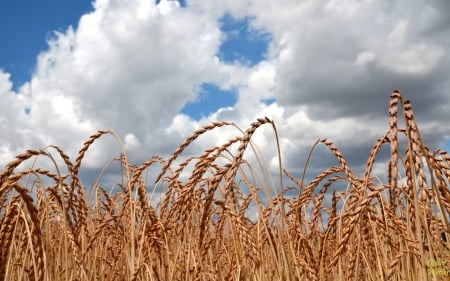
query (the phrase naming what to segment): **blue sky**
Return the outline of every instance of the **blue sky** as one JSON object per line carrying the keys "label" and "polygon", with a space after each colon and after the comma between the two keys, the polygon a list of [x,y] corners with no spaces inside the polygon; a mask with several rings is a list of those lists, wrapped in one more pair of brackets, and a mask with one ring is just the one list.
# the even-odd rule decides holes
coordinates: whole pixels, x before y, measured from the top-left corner
{"label": "blue sky", "polygon": [[[443,146],[449,151],[450,127],[447,121],[450,117],[450,35],[449,6],[446,1],[398,1],[393,6],[389,0],[371,1],[265,1],[191,0],[187,1],[115,0],[44,0],[40,1],[6,0],[0,2],[0,112],[0,164],[29,147],[42,147],[51,143],[75,150],[91,134],[99,129],[111,129],[123,137],[127,147],[137,160],[145,160],[139,150],[152,150],[152,154],[167,155],[189,134],[198,127],[217,120],[233,121],[244,129],[258,117],[268,116],[276,121],[287,166],[301,171],[301,161],[316,138],[330,138],[357,167],[364,164],[373,141],[385,133],[389,92],[398,87],[412,103],[421,132],[432,150]],[[258,142],[271,162],[277,151],[261,136]],[[208,136],[209,141],[217,143],[233,135],[222,133]],[[264,136],[270,139],[272,134],[265,131]]]}
{"label": "blue sky", "polygon": [[85,13],[93,10],[92,5],[90,0],[79,0],[75,1],[65,0],[48,0],[38,1],[16,0],[3,0],[0,5],[0,34],[2,41],[0,48],[0,67],[11,74],[11,78],[16,88],[30,79],[35,66],[37,54],[47,49],[47,38],[53,36],[53,32],[57,31],[64,32],[70,24],[76,28],[80,17]]}
{"label": "blue sky", "polygon": [[[221,61],[232,64],[237,63],[253,66],[263,60],[267,52],[268,44],[270,40],[270,35],[261,31],[253,30],[250,26],[248,17],[235,19],[229,14],[225,14],[220,20],[220,26],[225,38],[221,45],[217,54]],[[220,89],[217,85],[210,83],[204,83],[200,85],[200,94],[198,99],[187,104],[181,112],[186,114],[198,120],[202,117],[206,116],[216,111],[221,108],[232,107],[237,101],[236,97],[237,93],[235,89],[227,90]],[[272,103],[274,100],[270,100]]]}

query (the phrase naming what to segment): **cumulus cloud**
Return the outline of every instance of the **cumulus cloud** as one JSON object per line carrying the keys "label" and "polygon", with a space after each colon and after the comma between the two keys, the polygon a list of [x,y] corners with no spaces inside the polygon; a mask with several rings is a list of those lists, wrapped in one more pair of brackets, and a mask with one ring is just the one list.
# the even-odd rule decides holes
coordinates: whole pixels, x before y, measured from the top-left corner
{"label": "cumulus cloud", "polygon": [[[17,100],[25,94],[32,96],[29,115],[21,126],[9,126],[3,130],[19,134],[19,131],[29,129],[35,132],[36,136],[32,144],[39,147],[51,143],[62,144],[66,147],[74,147],[97,129],[111,129],[123,136],[132,135],[144,145],[151,144],[153,149],[164,149],[168,145],[174,145],[179,139],[172,143],[163,140],[165,129],[170,126],[173,117],[177,114],[187,101],[195,97],[194,87],[206,80],[215,80],[226,81],[232,66],[226,66],[227,70],[222,70],[215,57],[220,41],[220,30],[216,21],[211,21],[208,14],[188,9],[181,9],[176,5],[163,1],[157,6],[150,1],[141,0],[125,1],[96,1],[94,11],[81,17],[77,30],[69,28],[64,33],[57,33],[49,42],[49,50],[39,54],[36,70],[31,80],[22,87],[18,95],[9,94],[11,99]],[[12,119],[17,119],[18,114],[11,111]],[[19,108],[19,101],[12,103]],[[3,87],[11,87],[3,81]]]}
{"label": "cumulus cloud", "polygon": [[[310,147],[318,137],[331,138],[356,167],[363,165],[373,142],[387,130],[387,108],[390,91],[398,87],[411,100],[425,139],[431,148],[441,147],[450,135],[449,91],[450,9],[445,1],[328,1],[238,1],[240,2],[188,0],[184,8],[175,1],[161,1],[157,6],[154,1],[140,0],[121,1],[97,0],[94,4],[95,10],[81,17],[77,28],[58,33],[49,41],[49,49],[41,53],[31,79],[14,94],[8,73],[0,71],[1,129],[0,162],[2,166],[15,153],[27,147],[40,147],[53,143],[74,154],[84,140],[98,129],[112,129],[124,138],[125,146],[137,162],[154,154],[167,155],[191,132],[202,125],[215,120],[233,121],[244,129],[258,117],[269,116],[276,121],[286,167],[300,172]],[[249,17],[250,27],[269,33],[271,39],[265,59],[253,66],[222,62],[217,55],[225,36],[220,28],[220,19],[227,13],[236,18]],[[198,85],[212,82],[222,89],[236,89],[238,101],[233,108],[223,108],[198,121],[179,113],[186,103],[196,99]],[[272,164],[272,169],[276,170],[276,150],[271,129],[267,128],[254,138]],[[199,141],[198,149],[209,142],[218,144],[238,132],[231,128],[208,136]],[[112,143],[90,159],[89,168],[104,164],[103,154],[118,152]],[[330,162],[318,159],[312,168],[326,167]],[[268,98],[275,99],[269,106],[261,101]],[[327,154],[326,150],[317,152],[319,156]]]}
{"label": "cumulus cloud", "polygon": [[298,145],[294,146],[290,165],[294,166],[306,143],[320,136],[332,139],[345,151],[344,155],[355,160],[357,165],[363,164],[372,144],[387,128],[387,110],[389,94],[395,88],[401,89],[406,97],[411,99],[420,126],[425,128],[422,133],[431,147],[443,146],[450,127],[443,121],[440,127],[426,125],[450,117],[446,105],[449,101],[448,82],[449,63],[448,59],[449,35],[448,16],[442,8],[442,1],[431,2],[417,1],[412,4],[406,1],[391,2],[387,1],[283,1],[275,3],[268,1],[253,1],[251,13],[256,15],[254,24],[269,30],[273,38],[270,47],[270,60],[276,69],[274,94],[278,100],[278,104],[286,110],[282,134]]}
{"label": "cumulus cloud", "polygon": [[[29,140],[33,133],[30,127],[25,127],[28,117],[26,114],[26,109],[28,105],[28,96],[21,94],[15,94],[12,89],[12,84],[9,74],[0,69],[0,118],[0,131],[1,139],[0,146],[1,160],[11,160],[12,156],[21,151],[24,147],[28,149],[31,144]],[[24,126],[24,130],[18,130],[16,129]]]}

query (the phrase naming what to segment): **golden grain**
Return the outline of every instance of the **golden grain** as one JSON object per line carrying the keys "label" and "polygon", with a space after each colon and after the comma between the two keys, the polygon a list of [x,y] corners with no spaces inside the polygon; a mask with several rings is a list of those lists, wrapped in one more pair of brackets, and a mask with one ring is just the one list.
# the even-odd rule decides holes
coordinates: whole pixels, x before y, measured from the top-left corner
{"label": "golden grain", "polygon": [[[450,179],[450,156],[443,150],[429,151],[422,140],[410,102],[402,99],[401,91],[395,90],[391,95],[389,103],[388,130],[376,141],[369,152],[364,172],[361,177],[355,174],[336,145],[328,139],[320,139],[312,146],[299,179],[280,165],[280,182],[270,186],[271,175],[259,151],[251,142],[252,136],[264,124],[272,125],[279,155],[278,135],[274,122],[268,118],[256,119],[245,132],[229,122],[214,122],[195,131],[166,159],[156,155],[140,165],[130,163],[118,137],[113,131],[99,131],[88,138],[73,162],[58,146],[50,146],[45,149],[28,150],[12,159],[0,174],[0,280],[279,280],[424,280],[444,277],[438,275],[450,270],[450,242],[442,239],[442,235],[449,235],[450,193],[448,187]],[[105,135],[113,135],[121,146],[119,156],[113,160],[123,167],[115,192],[96,182],[87,190],[82,184],[80,171],[82,161],[92,144]],[[201,155],[181,159],[177,167],[174,163],[188,146],[206,132],[217,130],[223,126],[235,126],[240,134],[220,145],[207,148]],[[314,149],[321,144],[327,147],[340,164],[324,170],[307,181],[305,175],[310,162],[314,161]],[[387,183],[382,183],[371,174],[382,147],[388,145],[391,155],[386,165]],[[52,161],[55,170],[21,165],[38,157]],[[145,170],[156,163],[162,168],[153,181],[143,176]],[[250,145],[258,163],[253,165],[244,155]],[[193,168],[186,181],[180,177],[189,167]],[[57,166],[54,157],[59,157],[66,169]]]}

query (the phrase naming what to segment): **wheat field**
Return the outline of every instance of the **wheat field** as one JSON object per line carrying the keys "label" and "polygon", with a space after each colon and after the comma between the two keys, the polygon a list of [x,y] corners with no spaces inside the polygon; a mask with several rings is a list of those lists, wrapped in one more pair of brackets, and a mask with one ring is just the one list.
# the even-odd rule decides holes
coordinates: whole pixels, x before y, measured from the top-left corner
{"label": "wheat field", "polygon": [[[382,132],[369,151],[364,173],[360,176],[354,173],[336,146],[329,139],[320,139],[312,146],[310,157],[317,146],[324,146],[336,158],[338,165],[330,167],[308,180],[302,175],[297,177],[280,167],[279,175],[272,178],[263,157],[256,157],[262,169],[246,160],[246,151],[258,151],[251,138],[261,126],[271,126],[278,142],[276,126],[269,118],[258,119],[239,135],[218,146],[213,146],[196,156],[184,157],[183,152],[202,135],[208,132],[217,133],[224,126],[236,126],[228,122],[215,122],[201,128],[184,140],[167,159],[156,156],[139,165],[130,164],[123,148],[113,161],[121,167],[121,181],[113,188],[95,183],[86,187],[80,178],[83,160],[94,142],[108,135],[119,138],[113,131],[98,131],[84,143],[75,159],[71,159],[57,146],[28,150],[12,159],[0,173],[0,280],[271,280],[448,280],[450,274],[449,225],[447,220],[450,209],[450,156],[443,150],[430,151],[423,142],[409,101],[404,99],[397,89],[390,95],[387,131]],[[391,152],[385,167],[387,182],[383,182],[372,173],[381,148]],[[39,166],[35,159],[46,160],[51,165]],[[151,178],[147,171],[152,168],[159,172]],[[304,174],[307,170],[310,158],[306,159]]]}

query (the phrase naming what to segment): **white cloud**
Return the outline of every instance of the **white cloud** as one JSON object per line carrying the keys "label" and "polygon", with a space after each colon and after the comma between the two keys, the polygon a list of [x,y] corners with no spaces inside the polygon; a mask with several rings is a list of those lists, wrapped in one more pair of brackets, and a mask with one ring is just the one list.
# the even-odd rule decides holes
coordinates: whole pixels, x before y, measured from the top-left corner
{"label": "white cloud", "polygon": [[403,44],[405,41],[407,34],[409,26],[409,21],[404,19],[400,19],[395,25],[392,30],[387,36],[387,39],[389,39],[389,43],[394,42],[398,44]]}
{"label": "white cloud", "polygon": [[[151,143],[158,146],[168,145],[164,140],[154,143],[154,135],[160,134],[171,124],[171,120],[194,94],[193,87],[206,80],[227,79],[215,60],[215,55],[220,43],[220,31],[216,22],[211,22],[208,15],[185,9],[176,14],[168,14],[163,17],[158,14],[155,6],[150,1],[135,0],[126,2],[104,1],[96,3],[97,10],[82,17],[77,30],[68,29],[65,33],[57,33],[49,43],[49,50],[40,54],[35,72],[31,81],[22,88],[22,92],[32,94],[31,109],[28,119],[23,125],[23,129],[32,128],[37,134],[31,145],[43,146],[49,141],[71,148],[80,145],[83,140],[98,129],[112,129],[120,135],[132,134],[145,145]],[[18,127],[7,126],[6,131],[18,133]]]}
{"label": "white cloud", "polygon": [[12,87],[12,83],[10,80],[10,74],[6,73],[1,69],[0,70],[0,94],[5,94],[11,91]]}
{"label": "white cloud", "polygon": [[188,135],[198,127],[199,126],[195,126],[196,122],[192,120],[189,116],[182,114],[177,114],[173,119],[171,125],[166,129],[165,133],[168,134],[176,133],[180,137],[184,137]]}
{"label": "white cloud", "polygon": [[180,7],[180,5],[178,1],[170,0],[163,0],[157,5],[158,9],[162,15],[167,15],[171,13],[176,9]]}
{"label": "white cloud", "polygon": [[387,51],[382,57],[381,63],[386,69],[390,69],[401,74],[427,74],[433,70],[445,54],[444,46],[439,46],[434,44],[421,41],[415,42],[417,41],[408,40],[411,32],[411,25],[409,20],[401,19],[396,23],[391,32],[387,35],[387,39],[386,43]]}
{"label": "white cloud", "polygon": [[25,147],[29,148],[30,144],[29,137],[30,128],[24,128],[24,130],[19,130],[27,120],[25,109],[28,104],[28,96],[21,94],[15,94],[12,89],[12,84],[9,74],[0,69],[0,139],[0,164],[4,164],[13,159],[10,157],[19,152]]}
{"label": "white cloud", "polygon": [[134,134],[130,133],[126,135],[124,139],[125,143],[125,148],[128,150],[133,150],[139,147],[140,142],[139,140]]}
{"label": "white cloud", "polygon": [[365,51],[358,54],[355,60],[355,64],[358,66],[363,66],[369,63],[374,61],[376,56],[375,55],[373,52]]}

